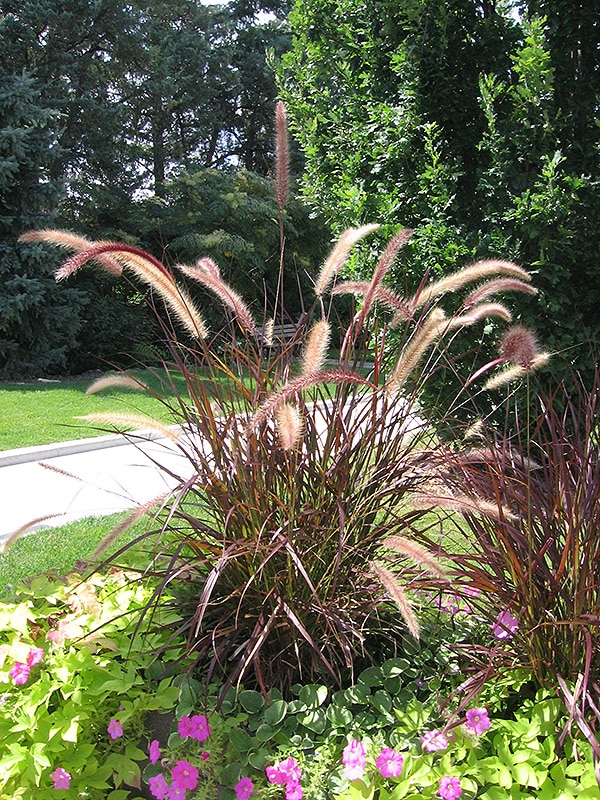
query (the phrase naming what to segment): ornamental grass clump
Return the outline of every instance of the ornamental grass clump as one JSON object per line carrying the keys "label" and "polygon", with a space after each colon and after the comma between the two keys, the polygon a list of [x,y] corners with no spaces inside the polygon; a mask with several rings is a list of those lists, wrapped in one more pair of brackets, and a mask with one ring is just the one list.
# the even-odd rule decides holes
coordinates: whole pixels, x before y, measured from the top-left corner
{"label": "ornamental grass clump", "polygon": [[[454,591],[464,595],[472,614],[489,622],[490,648],[469,649],[472,675],[465,688],[474,693],[497,671],[522,666],[540,687],[551,687],[564,701],[570,716],[570,733],[579,730],[590,742],[597,765],[600,761],[600,745],[597,738],[600,722],[600,373],[597,367],[592,383],[586,387],[576,374],[553,389],[540,389],[534,393],[530,409],[520,410],[521,427],[515,432],[480,433],[479,445],[453,457],[453,477],[461,491],[496,505],[497,514],[475,515],[467,513],[455,518],[469,547],[455,548],[453,536],[435,540],[423,530],[419,542],[446,563]],[[529,337],[519,333],[527,351],[531,348]]]}
{"label": "ornamental grass clump", "polygon": [[[343,232],[315,279],[315,292],[298,321],[285,316],[278,298],[270,310],[266,300],[245,301],[223,278],[217,264],[207,258],[171,270],[135,247],[107,241],[94,244],[54,231],[33,232],[26,238],[67,246],[76,251],[56,275],[62,279],[91,261],[104,268],[123,269],[149,285],[184,333],[183,341],[171,334],[172,369],[184,375],[188,396],[172,400],[173,420],[181,425],[171,447],[183,457],[174,490],[155,502],[161,523],[144,537],[153,547],[145,572],[160,578],[147,610],[149,618],[166,591],[177,592],[186,620],[173,635],[186,635],[189,649],[212,677],[224,678],[224,689],[241,681],[266,691],[276,686],[286,693],[296,681],[318,678],[339,686],[352,679],[355,664],[391,647],[407,629],[416,637],[420,628],[401,569],[409,562],[445,581],[444,566],[406,536],[422,516],[440,503],[477,515],[487,511],[479,497],[457,492],[449,499],[436,478],[443,470],[445,447],[419,412],[419,393],[456,332],[488,320],[505,323],[511,314],[500,302],[489,303],[490,293],[531,289],[527,272],[513,263],[497,260],[478,262],[437,283],[424,282],[414,297],[402,297],[383,283],[387,272],[411,234],[402,229],[385,248],[369,283],[343,283],[338,279],[351,250],[378,227],[369,224]],[[195,281],[212,292],[225,309],[222,330],[209,332],[192,296]],[[287,146],[281,106],[278,110],[277,199],[284,214],[286,159],[278,153]],[[334,328],[336,295],[358,295],[357,310],[342,331]],[[475,285],[480,294],[447,317],[442,306],[445,294]],[[478,370],[481,376],[510,361],[509,353]],[[332,364],[327,357],[333,335],[340,343],[339,355]],[[280,334],[292,322],[293,335],[285,341]],[[173,272],[193,283],[182,289]]]}

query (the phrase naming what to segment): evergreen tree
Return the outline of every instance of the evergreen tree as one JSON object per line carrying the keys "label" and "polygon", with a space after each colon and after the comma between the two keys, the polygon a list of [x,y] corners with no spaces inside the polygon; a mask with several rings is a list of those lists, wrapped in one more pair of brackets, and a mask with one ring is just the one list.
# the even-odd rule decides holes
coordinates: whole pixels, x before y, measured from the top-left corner
{"label": "evergreen tree", "polygon": [[3,378],[34,374],[44,375],[65,369],[69,349],[75,345],[79,322],[78,312],[85,298],[76,290],[56,287],[52,274],[56,261],[40,246],[18,244],[18,237],[24,230],[45,223],[56,205],[59,187],[49,179],[57,152],[51,129],[56,115],[41,102],[40,93],[33,78],[25,74],[0,74],[0,280],[2,287],[0,298],[0,374]]}

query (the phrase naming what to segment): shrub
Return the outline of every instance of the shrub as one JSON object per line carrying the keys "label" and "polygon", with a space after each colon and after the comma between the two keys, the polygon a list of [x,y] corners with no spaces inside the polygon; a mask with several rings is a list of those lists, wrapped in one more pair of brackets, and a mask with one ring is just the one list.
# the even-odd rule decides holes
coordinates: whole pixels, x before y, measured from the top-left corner
{"label": "shrub", "polygon": [[[189,615],[179,632],[187,634],[189,650],[210,667],[207,674],[225,673],[225,688],[244,679],[265,690],[276,686],[287,693],[296,680],[322,676],[340,685],[352,677],[355,661],[368,655],[373,641],[394,640],[405,623],[415,636],[419,626],[397,572],[406,558],[441,577],[443,571],[425,550],[407,540],[403,533],[440,500],[435,481],[445,451],[433,429],[420,417],[418,399],[454,332],[489,318],[511,320],[506,307],[488,298],[505,290],[530,291],[528,273],[511,263],[497,260],[474,264],[405,298],[384,287],[383,280],[411,232],[400,230],[383,252],[370,283],[341,283],[336,279],[351,249],[377,226],[346,230],[333,249],[315,282],[315,297],[306,303],[289,342],[274,346],[269,338],[288,320],[277,299],[270,318],[257,323],[250,307],[222,278],[218,267],[209,257],[178,270],[215,294],[226,308],[227,318],[218,337],[228,345],[221,354],[194,304],[163,264],[135,247],[117,243],[91,243],[53,230],[27,235],[76,250],[56,275],[63,279],[91,260],[112,271],[131,270],[158,295],[195,343],[191,348],[172,341],[173,364],[185,376],[189,399],[174,403],[174,416],[183,424],[177,445],[189,463],[188,473],[177,476],[177,487],[165,502],[164,525],[156,533],[155,555],[148,570],[163,577],[148,609],[161,603],[164,590],[176,586]],[[324,367],[333,319],[332,295],[359,294],[362,303],[342,336],[337,363]],[[528,372],[544,359],[532,347],[514,346],[515,328],[498,358],[479,369],[473,380],[498,365],[516,362],[510,374]],[[278,209],[284,215],[285,136],[280,107],[276,194]],[[478,285],[453,316],[445,316],[441,297],[474,282]],[[389,328],[400,328],[400,349],[390,346]],[[402,620],[383,612],[391,598],[400,609]],[[469,510],[482,510],[477,499],[458,498]],[[123,416],[105,417],[101,421],[123,424]],[[270,310],[267,299],[257,308]]]}

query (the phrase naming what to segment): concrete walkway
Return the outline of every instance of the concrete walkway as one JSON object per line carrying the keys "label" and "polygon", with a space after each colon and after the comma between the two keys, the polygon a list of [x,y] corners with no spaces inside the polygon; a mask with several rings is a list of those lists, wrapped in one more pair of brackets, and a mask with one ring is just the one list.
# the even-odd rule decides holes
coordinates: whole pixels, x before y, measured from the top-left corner
{"label": "concrete walkway", "polygon": [[107,436],[29,448],[0,452],[0,540],[23,526],[38,519],[33,528],[62,525],[73,520],[91,516],[102,516],[138,506],[163,494],[175,485],[175,481],[153,463],[154,459],[178,475],[190,475],[191,465],[172,441],[158,438],[148,433],[141,432],[136,434]]}

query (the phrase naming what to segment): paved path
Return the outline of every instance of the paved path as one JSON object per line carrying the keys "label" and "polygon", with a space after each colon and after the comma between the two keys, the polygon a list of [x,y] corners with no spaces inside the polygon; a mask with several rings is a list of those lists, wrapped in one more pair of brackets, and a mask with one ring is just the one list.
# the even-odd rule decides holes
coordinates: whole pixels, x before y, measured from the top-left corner
{"label": "paved path", "polygon": [[25,449],[0,452],[0,540],[34,519],[53,514],[35,527],[56,526],[80,518],[110,514],[142,504],[166,492],[175,482],[153,464],[152,457],[171,468],[175,474],[189,474],[190,466],[171,441],[147,437],[142,434],[129,438],[136,443],[130,443],[122,436],[108,436]]}

